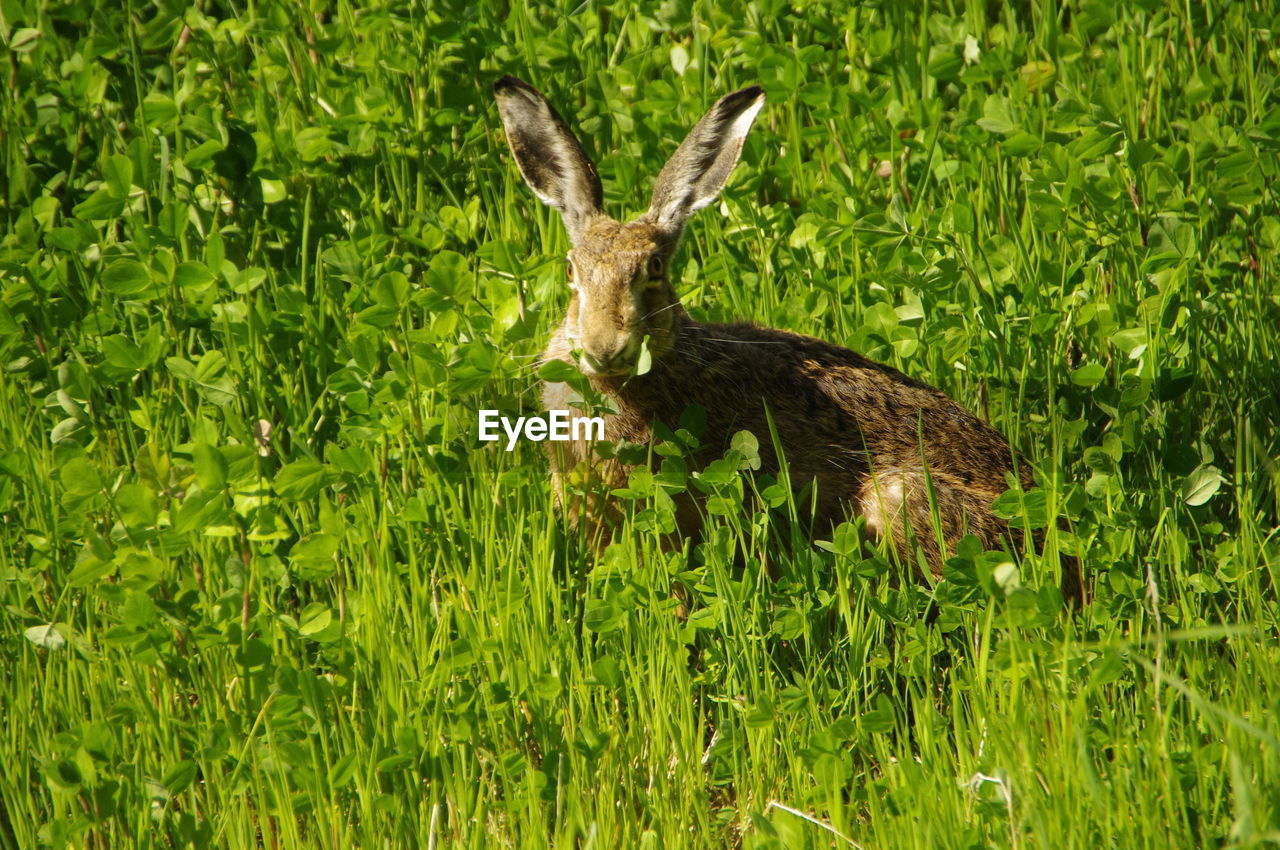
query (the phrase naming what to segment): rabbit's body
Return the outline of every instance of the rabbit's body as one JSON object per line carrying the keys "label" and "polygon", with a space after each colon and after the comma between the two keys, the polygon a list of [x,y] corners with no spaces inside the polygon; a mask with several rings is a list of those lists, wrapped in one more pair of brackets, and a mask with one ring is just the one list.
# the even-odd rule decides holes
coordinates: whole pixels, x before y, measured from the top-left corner
{"label": "rabbit's body", "polygon": [[[686,408],[697,404],[707,412],[698,462],[719,458],[735,432],[748,430],[758,438],[762,472],[777,474],[784,464],[795,493],[813,484],[802,510],[815,519],[815,531],[860,514],[873,534],[890,540],[913,563],[909,547],[918,542],[930,572],[940,573],[944,552],[968,533],[991,545],[1010,529],[992,513],[992,502],[1014,482],[1029,488],[1033,480],[1002,435],[937,389],[851,351],[814,338],[748,324],[699,324],[684,311],[667,273],[688,216],[717,197],[738,160],[747,131],[765,99],[761,88],[751,87],[722,97],[693,129],[657,176],[648,212],[624,225],[604,213],[599,176],[576,138],[544,97],[525,82],[505,76],[494,87],[510,147],[524,177],[539,198],[560,211],[572,241],[566,272],[572,292],[566,316],[543,356],[575,364],[618,409],[606,418],[605,439],[649,444],[655,421],[675,428]],[[615,459],[603,460],[588,442],[550,443],[557,495],[573,521],[604,531],[617,510],[603,494],[626,483],[630,468]],[[549,411],[574,408],[569,387],[548,383],[542,400]],[[687,498],[678,503],[680,531],[694,535],[700,524],[700,510]],[[585,484],[586,502],[563,500],[575,481]],[[649,371],[634,375],[646,344],[652,360]],[[784,456],[780,465],[772,438],[775,431]]]}
{"label": "rabbit's body", "polygon": [[[988,546],[996,543],[1005,526],[990,511],[991,502],[1007,488],[1015,457],[1005,438],[940,391],[887,366],[819,339],[746,323],[700,324],[680,312],[673,320],[673,347],[648,373],[634,377],[594,377],[591,383],[612,398],[618,413],[605,416],[605,440],[648,444],[653,422],[663,422],[674,428],[689,405],[700,405],[707,413],[699,462],[719,458],[732,435],[744,429],[758,436],[761,472],[777,475],[779,464],[769,426],[770,417],[796,492],[816,481],[813,509],[814,526],[824,531],[855,514],[864,514],[873,533],[894,530],[898,548],[907,547],[906,528],[892,518],[903,510],[917,520],[910,523],[931,564],[940,562],[929,513],[930,484],[948,548],[964,533],[975,533]],[[551,445],[553,468],[560,474],[593,457],[590,442]],[[570,386],[546,383],[542,401],[548,410],[572,408]],[[553,338],[543,357],[574,363],[569,337],[562,331]],[[624,487],[631,467],[603,464],[603,487]],[[701,516],[686,501],[678,514],[682,533],[695,535]],[[1025,488],[1033,483],[1024,465],[1018,475]]]}

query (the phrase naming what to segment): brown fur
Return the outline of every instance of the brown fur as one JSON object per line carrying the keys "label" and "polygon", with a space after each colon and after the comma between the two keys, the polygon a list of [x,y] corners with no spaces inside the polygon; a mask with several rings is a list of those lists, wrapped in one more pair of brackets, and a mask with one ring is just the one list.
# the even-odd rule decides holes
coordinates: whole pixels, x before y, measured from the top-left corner
{"label": "brown fur", "polygon": [[[605,417],[605,439],[648,443],[654,420],[674,425],[687,405],[696,404],[707,410],[703,462],[719,457],[732,434],[744,429],[758,435],[762,471],[776,474],[779,465],[765,412],[771,415],[795,491],[817,480],[815,524],[827,528],[854,513],[866,514],[872,533],[891,532],[900,552],[906,553],[908,526],[924,547],[935,570],[940,567],[924,470],[927,465],[948,549],[965,533],[974,533],[988,545],[996,544],[1005,526],[990,513],[990,503],[1009,486],[1005,476],[1013,470],[1013,452],[1002,436],[941,392],[884,365],[818,339],[747,324],[698,324],[677,306],[669,311],[669,349],[643,377],[593,377],[593,385],[613,398],[619,413]],[[561,444],[553,452],[554,470],[561,474],[593,456],[588,442]],[[573,363],[571,332],[561,326],[543,356]],[[546,384],[542,400],[547,409],[567,409],[570,390],[565,384]],[[630,470],[607,461],[599,471],[611,487],[622,486]],[[1018,474],[1023,487],[1033,486],[1025,465]]]}
{"label": "brown fur", "polygon": [[[771,417],[796,493],[813,482],[815,531],[824,531],[853,515],[864,515],[872,535],[888,539],[907,560],[919,544],[929,571],[938,575],[945,555],[964,534],[974,534],[988,547],[996,546],[1010,529],[990,511],[993,500],[1013,483],[1033,487],[1032,475],[1000,433],[938,390],[895,369],[819,339],[747,323],[700,324],[680,304],[666,273],[687,215],[717,195],[737,159],[746,129],[764,97],[756,88],[723,97],[690,134],[659,177],[650,211],[626,225],[608,217],[592,199],[598,185],[590,163],[562,162],[569,179],[546,186],[535,185],[534,166],[520,166],[530,184],[574,222],[569,259],[574,291],[564,320],[543,354],[578,366],[615,404],[618,412],[605,418],[605,440],[650,443],[655,421],[674,427],[688,405],[700,405],[707,413],[700,462],[720,457],[734,432],[747,429],[758,437],[762,472],[776,474],[780,467],[768,424]],[[597,457],[588,442],[549,443],[557,497],[567,497],[569,476],[597,495],[624,485],[631,467]],[[497,88],[509,137],[532,134],[519,124],[532,103],[552,116],[539,128],[563,127],[563,121],[531,86],[506,77]],[[603,542],[617,519],[617,508],[595,495],[587,502],[564,503],[572,522],[586,521],[589,536]],[[548,410],[571,409],[570,390],[564,383],[544,386],[543,403]],[[688,502],[681,504],[678,519],[682,534],[698,534],[700,513]],[[630,377],[645,335],[653,358],[651,372]],[[582,151],[576,140],[557,144],[560,151]],[[513,152],[522,159],[521,142],[512,141]]]}

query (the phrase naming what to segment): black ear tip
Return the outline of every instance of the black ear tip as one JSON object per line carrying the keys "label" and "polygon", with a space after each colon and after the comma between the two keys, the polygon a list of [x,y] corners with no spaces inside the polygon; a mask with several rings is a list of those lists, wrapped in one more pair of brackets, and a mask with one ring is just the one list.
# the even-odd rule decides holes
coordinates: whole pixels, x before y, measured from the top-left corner
{"label": "black ear tip", "polygon": [[494,94],[500,95],[518,91],[528,93],[538,94],[537,90],[528,83],[521,79],[512,75],[508,74],[498,79],[493,85]]}
{"label": "black ear tip", "polygon": [[752,104],[764,98],[765,94],[764,89],[758,85],[752,85],[733,92],[722,97],[719,103],[722,115],[734,114],[747,108]]}
{"label": "black ear tip", "polygon": [[764,97],[765,93],[763,87],[759,85],[752,85],[727,94],[724,99],[736,103],[748,103],[760,98]]}

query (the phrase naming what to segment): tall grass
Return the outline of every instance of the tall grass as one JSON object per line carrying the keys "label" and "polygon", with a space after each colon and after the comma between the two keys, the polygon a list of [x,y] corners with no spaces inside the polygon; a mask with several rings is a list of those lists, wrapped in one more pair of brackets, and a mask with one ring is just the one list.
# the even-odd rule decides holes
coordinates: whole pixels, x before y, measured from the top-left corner
{"label": "tall grass", "polygon": [[[1279,448],[1277,13],[1264,3],[798,4],[577,5],[267,3],[0,3],[0,150],[0,847],[101,847],[1261,847],[1280,842]],[[536,356],[566,304],[561,223],[524,188],[505,149],[489,87],[504,72],[529,78],[560,106],[599,164],[611,213],[637,212],[666,155],[718,94],[758,81],[769,97],[724,199],[693,222],[675,271],[685,304],[704,320],[746,318],[844,343],[938,386],[986,417],[1037,465],[1039,489],[1007,507],[1033,523],[1070,518],[1045,557],[961,550],[937,586],[917,586],[881,555],[864,558],[847,540],[779,542],[765,519],[732,504],[751,481],[733,477],[700,545],[674,554],[657,545],[663,500],[637,483],[629,527],[606,556],[593,560],[553,515],[545,460],[533,444],[509,453],[475,439],[478,409],[537,410]],[[1055,549],[1082,554],[1093,599],[1076,615],[1062,610]],[[771,558],[776,580],[756,561],[735,568],[735,550]]]}

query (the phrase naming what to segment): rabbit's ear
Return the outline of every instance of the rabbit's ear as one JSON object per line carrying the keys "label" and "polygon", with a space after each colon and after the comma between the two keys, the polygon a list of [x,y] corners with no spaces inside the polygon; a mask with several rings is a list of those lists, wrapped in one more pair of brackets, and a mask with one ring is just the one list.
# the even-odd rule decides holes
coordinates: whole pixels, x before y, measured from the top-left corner
{"label": "rabbit's ear", "polygon": [[602,212],[602,189],[596,168],[562,118],[541,93],[526,82],[509,75],[495,82],[494,90],[509,145],[521,173],[536,195],[561,213],[572,242],[576,243],[585,232],[591,219]]}
{"label": "rabbit's ear", "polygon": [[762,87],[752,86],[724,96],[710,109],[689,134],[661,171],[656,181],[647,217],[662,229],[678,233],[683,227],[689,215],[713,201],[723,188],[739,159],[746,135],[755,117],[764,104],[765,96]]}

